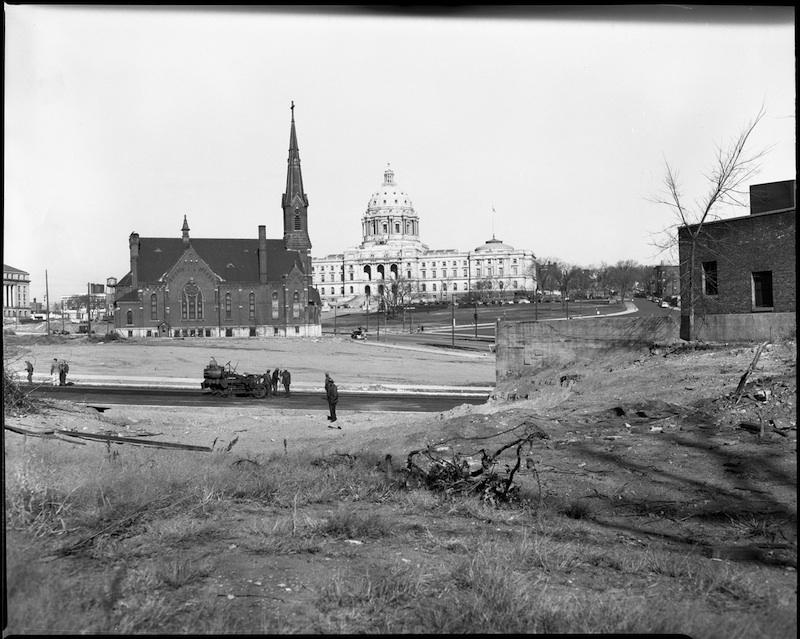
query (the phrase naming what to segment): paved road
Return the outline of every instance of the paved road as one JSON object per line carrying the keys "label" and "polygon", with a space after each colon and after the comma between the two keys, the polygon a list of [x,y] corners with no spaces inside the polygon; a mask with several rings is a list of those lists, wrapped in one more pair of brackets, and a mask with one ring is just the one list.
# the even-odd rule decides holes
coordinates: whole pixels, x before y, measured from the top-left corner
{"label": "paved road", "polygon": [[[240,396],[222,397],[198,390],[141,388],[117,386],[98,386],[84,387],[76,386],[38,386],[31,392],[36,395],[64,399],[96,406],[125,405],[190,406],[201,408],[233,406],[307,410],[311,409],[328,410],[323,393],[293,392],[289,397],[279,396],[262,399]],[[445,411],[462,404],[483,404],[489,395],[482,397],[458,395],[429,395],[394,393],[352,393],[340,392],[338,408],[352,411],[435,412]]]}

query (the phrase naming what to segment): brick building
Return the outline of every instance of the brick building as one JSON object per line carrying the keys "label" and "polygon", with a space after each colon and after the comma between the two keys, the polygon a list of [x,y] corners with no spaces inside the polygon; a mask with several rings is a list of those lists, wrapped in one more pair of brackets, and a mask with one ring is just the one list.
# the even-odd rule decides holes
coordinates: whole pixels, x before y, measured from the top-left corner
{"label": "brick building", "polygon": [[[796,223],[795,180],[750,186],[750,215],[705,223],[696,244],[695,267],[692,290],[694,301],[695,321],[710,316],[753,314],[794,314],[796,310],[796,278],[795,233]],[[688,339],[690,260],[689,229],[697,229],[697,225],[679,228],[679,243],[682,309],[681,336]],[[774,321],[768,319],[758,321],[765,326]]]}
{"label": "brick building", "polygon": [[191,238],[188,221],[185,215],[180,237],[164,238],[141,237],[136,231],[129,235],[130,271],[115,284],[114,313],[115,331],[126,337],[218,337],[317,336],[321,334],[319,295],[313,287],[307,213],[308,201],[303,185],[292,104],[292,111],[286,191],[283,195],[283,239],[266,239],[266,225],[258,225],[258,236],[251,239]]}

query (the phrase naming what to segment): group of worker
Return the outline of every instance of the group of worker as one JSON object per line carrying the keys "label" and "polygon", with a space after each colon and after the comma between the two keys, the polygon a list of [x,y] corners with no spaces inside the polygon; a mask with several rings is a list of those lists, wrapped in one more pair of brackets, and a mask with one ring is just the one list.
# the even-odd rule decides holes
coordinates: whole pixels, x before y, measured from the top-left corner
{"label": "group of worker", "polygon": [[[52,386],[63,386],[67,385],[67,375],[69,372],[69,363],[63,359],[54,358],[51,364],[50,373]],[[33,383],[33,378],[34,366],[29,360],[25,360],[25,365],[28,383]]]}
{"label": "group of worker", "polygon": [[267,383],[268,392],[274,395],[278,395],[278,387],[279,381],[283,385],[286,397],[290,395],[291,374],[287,369],[281,370],[276,368],[270,373],[269,368],[265,373],[264,378]]}

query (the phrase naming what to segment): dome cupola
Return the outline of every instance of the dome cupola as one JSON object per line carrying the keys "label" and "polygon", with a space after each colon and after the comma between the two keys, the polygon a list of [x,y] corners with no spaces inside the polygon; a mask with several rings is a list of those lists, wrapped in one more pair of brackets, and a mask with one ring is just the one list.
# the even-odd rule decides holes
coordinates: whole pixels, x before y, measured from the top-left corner
{"label": "dome cupola", "polygon": [[420,242],[419,237],[418,217],[415,213],[411,199],[406,192],[401,189],[395,181],[395,172],[388,163],[383,175],[383,182],[379,189],[372,194],[368,202],[367,209],[362,219],[362,232],[363,240],[362,247],[381,245],[410,245],[419,246]]}

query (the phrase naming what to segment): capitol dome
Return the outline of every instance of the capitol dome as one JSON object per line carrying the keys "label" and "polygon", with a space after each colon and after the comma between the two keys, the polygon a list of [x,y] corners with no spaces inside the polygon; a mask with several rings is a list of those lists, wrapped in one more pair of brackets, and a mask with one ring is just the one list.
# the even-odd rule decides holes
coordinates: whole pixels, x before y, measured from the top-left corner
{"label": "capitol dome", "polygon": [[395,182],[393,169],[387,165],[384,174],[383,182],[379,189],[371,195],[362,220],[362,248],[385,245],[420,247],[419,232],[419,221],[410,198]]}
{"label": "capitol dome", "polygon": [[493,236],[492,239],[486,241],[483,245],[479,246],[474,249],[474,253],[491,253],[510,252],[516,250],[511,246],[504,243]]}
{"label": "capitol dome", "polygon": [[413,205],[409,197],[394,181],[394,172],[388,165],[384,173],[384,180],[379,190],[373,193],[370,197],[368,204],[368,210],[390,208],[413,209]]}

